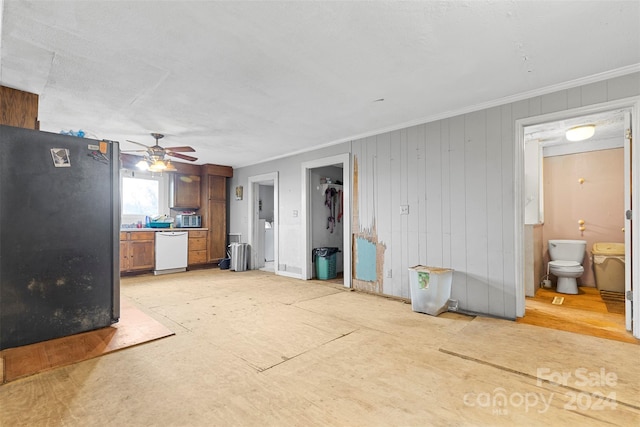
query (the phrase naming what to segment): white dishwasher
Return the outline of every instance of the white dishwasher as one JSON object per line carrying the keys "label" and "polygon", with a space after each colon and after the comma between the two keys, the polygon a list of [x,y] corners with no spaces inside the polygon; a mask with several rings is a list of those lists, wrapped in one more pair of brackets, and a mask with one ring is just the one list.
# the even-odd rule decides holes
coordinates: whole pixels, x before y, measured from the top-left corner
{"label": "white dishwasher", "polygon": [[154,275],[162,274],[186,271],[188,255],[188,232],[156,232],[155,237],[155,268]]}

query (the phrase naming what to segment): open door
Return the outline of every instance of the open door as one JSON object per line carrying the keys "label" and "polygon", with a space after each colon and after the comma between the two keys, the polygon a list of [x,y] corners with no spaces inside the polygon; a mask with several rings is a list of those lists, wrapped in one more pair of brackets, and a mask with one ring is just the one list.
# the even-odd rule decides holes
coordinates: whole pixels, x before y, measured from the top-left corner
{"label": "open door", "polygon": [[638,190],[632,186],[638,171],[633,168],[633,164],[634,156],[632,142],[632,135],[631,112],[627,111],[624,116],[624,130],[625,174],[625,227],[624,229],[625,239],[625,325],[627,330],[631,331],[636,338],[640,335],[637,322],[634,322],[634,308],[638,310],[638,292],[634,292],[634,270],[633,231],[633,224],[632,220],[633,214],[634,191]]}
{"label": "open door", "polygon": [[279,232],[279,189],[278,172],[274,172],[248,177],[248,239],[250,255],[249,256],[249,269],[258,269],[264,266],[265,228],[265,222],[260,220],[260,212],[262,209],[262,205],[260,197],[260,190],[261,184],[267,186],[273,186],[272,217],[270,214],[271,226],[272,245],[273,265],[274,273],[278,274],[278,256],[279,252],[278,248]]}

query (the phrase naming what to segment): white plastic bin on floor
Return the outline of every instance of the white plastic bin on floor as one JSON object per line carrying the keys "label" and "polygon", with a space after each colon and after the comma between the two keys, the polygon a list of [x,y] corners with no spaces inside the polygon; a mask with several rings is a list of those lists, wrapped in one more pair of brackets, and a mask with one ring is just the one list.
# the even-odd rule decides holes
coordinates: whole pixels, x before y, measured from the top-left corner
{"label": "white plastic bin on floor", "polygon": [[412,307],[413,311],[436,316],[443,312],[447,311],[452,287],[453,270],[448,268],[432,267],[419,265],[409,268],[409,277]]}
{"label": "white plastic bin on floor", "polygon": [[230,265],[230,270],[240,271],[244,271],[247,269],[248,253],[248,243],[231,243],[229,246],[231,254]]}

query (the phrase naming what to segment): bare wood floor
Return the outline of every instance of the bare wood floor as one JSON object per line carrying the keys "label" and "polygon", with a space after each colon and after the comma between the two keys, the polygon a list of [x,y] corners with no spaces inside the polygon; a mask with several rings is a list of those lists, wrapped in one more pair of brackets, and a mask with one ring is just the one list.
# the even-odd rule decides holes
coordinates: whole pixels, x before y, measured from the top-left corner
{"label": "bare wood floor", "polygon": [[4,369],[0,371],[0,384],[11,381],[37,373],[86,360],[128,347],[172,335],[174,333],[163,325],[147,315],[123,298],[121,302],[121,316],[120,321],[112,326],[92,331],[1,351],[0,357],[3,361]]}
{"label": "bare wood floor", "polygon": [[[525,317],[517,319],[517,322],[577,333],[636,344],[640,343],[630,332],[626,331],[624,314],[613,312],[608,309],[599,292],[596,288],[588,287],[580,287],[578,295],[571,295],[558,293],[553,289],[538,288],[535,297],[526,298]],[[564,299],[562,304],[558,305],[552,303],[555,297],[560,297]]]}
{"label": "bare wood floor", "polygon": [[[470,317],[449,313],[436,317],[412,312],[410,304],[342,289],[334,284],[285,278],[266,273],[201,270],[171,275],[124,278],[122,291],[135,305],[176,333],[169,337],[0,385],[0,425],[5,426],[353,426],[415,426],[612,425],[627,426],[640,424],[640,346],[503,320]],[[578,369],[599,376],[591,382],[577,381]],[[566,381],[553,381],[561,375]]]}

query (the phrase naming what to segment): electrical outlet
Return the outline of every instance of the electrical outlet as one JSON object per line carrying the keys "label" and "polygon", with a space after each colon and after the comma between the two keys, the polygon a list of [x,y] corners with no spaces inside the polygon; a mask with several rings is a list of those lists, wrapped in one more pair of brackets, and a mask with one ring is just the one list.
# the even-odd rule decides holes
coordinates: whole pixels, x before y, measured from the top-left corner
{"label": "electrical outlet", "polygon": [[298,217],[298,210],[293,210],[293,211],[292,213],[293,217]]}
{"label": "electrical outlet", "polygon": [[386,277],[388,278],[392,278],[392,269],[391,269],[387,270],[387,272]]}
{"label": "electrical outlet", "polygon": [[409,213],[409,205],[401,205],[401,215],[408,215]]}

